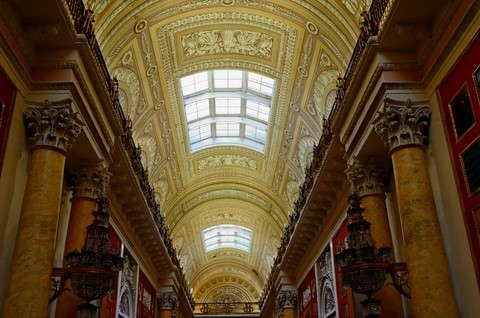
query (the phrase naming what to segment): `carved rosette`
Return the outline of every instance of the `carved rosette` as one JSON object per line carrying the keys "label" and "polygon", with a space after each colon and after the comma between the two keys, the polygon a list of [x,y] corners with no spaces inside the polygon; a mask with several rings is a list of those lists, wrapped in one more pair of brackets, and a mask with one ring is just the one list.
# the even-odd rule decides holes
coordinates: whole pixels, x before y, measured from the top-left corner
{"label": "carved rosette", "polygon": [[374,123],[376,131],[382,138],[391,151],[399,147],[411,145],[418,145],[425,146],[428,142],[428,138],[426,134],[429,122],[431,111],[430,107],[427,102],[413,102],[409,99],[405,102],[389,99],[384,99],[385,107],[384,112],[380,113],[379,119]]}
{"label": "carved rosette", "polygon": [[296,308],[297,302],[297,295],[295,291],[281,291],[277,297],[276,302],[276,304],[277,310],[282,311],[285,309],[292,308]]}
{"label": "carved rosette", "polygon": [[32,149],[39,147],[44,147],[53,148],[59,151],[66,153],[71,146],[75,139],[81,133],[81,126],[85,125],[77,118],[78,113],[73,113],[71,107],[72,99],[67,99],[55,102],[51,102],[47,100],[42,104],[29,102],[26,106],[24,112],[24,118],[29,136],[29,141]]}
{"label": "carved rosette", "polygon": [[350,183],[352,190],[356,193],[361,197],[366,195],[379,194],[385,194],[384,179],[385,174],[380,172],[375,163],[362,163],[355,159],[352,162],[345,171],[347,177]]}
{"label": "carved rosette", "polygon": [[176,296],[173,292],[162,292],[157,294],[157,302],[158,310],[172,310],[170,311],[176,310],[178,302],[178,300]]}
{"label": "carved rosette", "polygon": [[105,191],[111,175],[111,173],[105,168],[100,164],[95,166],[83,167],[76,169],[72,169],[68,171],[69,182],[73,192],[73,197],[82,197],[86,198],[97,199],[103,191]]}

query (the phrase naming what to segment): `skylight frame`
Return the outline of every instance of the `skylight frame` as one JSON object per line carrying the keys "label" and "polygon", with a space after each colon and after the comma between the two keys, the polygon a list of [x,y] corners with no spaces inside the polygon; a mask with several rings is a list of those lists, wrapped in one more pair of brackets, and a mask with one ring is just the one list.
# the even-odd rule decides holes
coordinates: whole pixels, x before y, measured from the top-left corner
{"label": "skylight frame", "polygon": [[249,253],[250,251],[252,236],[252,231],[248,228],[236,225],[230,224],[223,224],[210,227],[202,231],[203,241],[204,241],[205,251],[208,252],[218,249],[223,248],[233,248],[241,250],[245,252]]}
{"label": "skylight frame", "polygon": [[[183,96],[185,117],[187,121],[187,127],[191,152],[210,146],[219,145],[239,145],[248,147],[258,151],[263,152],[267,141],[268,125],[271,113],[272,98],[275,80],[264,75],[238,70],[228,70],[214,70],[206,71],[187,76],[179,80],[183,91],[185,87],[181,84],[188,82],[189,86],[185,90],[191,93]],[[199,139],[198,126],[210,124],[210,136],[207,138],[204,133]],[[232,78],[232,83],[218,85],[219,78],[215,76],[221,74],[221,79]],[[227,123],[231,126],[227,134],[224,129],[220,129],[220,124]],[[255,89],[249,87],[249,78],[257,81]],[[204,85],[208,77],[208,88]],[[191,89],[198,84],[199,89]],[[206,106],[208,101],[208,111]],[[236,129],[231,128],[236,125]]]}

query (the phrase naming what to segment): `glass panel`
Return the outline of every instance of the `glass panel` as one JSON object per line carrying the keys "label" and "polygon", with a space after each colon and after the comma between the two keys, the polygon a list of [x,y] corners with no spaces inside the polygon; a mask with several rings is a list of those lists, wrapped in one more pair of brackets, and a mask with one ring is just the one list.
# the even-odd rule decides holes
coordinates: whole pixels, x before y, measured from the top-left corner
{"label": "glass panel", "polygon": [[228,247],[237,248],[247,252],[249,251],[250,244],[251,238],[251,230],[239,226],[233,225],[219,225],[207,229],[203,231],[205,246],[207,252],[217,248]]}
{"label": "glass panel", "polygon": [[185,108],[187,120],[188,124],[189,123],[197,119],[209,116],[210,114],[209,104],[209,100],[208,99],[204,99],[204,100],[197,101],[186,105]]}
{"label": "glass panel", "polygon": [[194,143],[205,139],[211,137],[211,125],[209,124],[205,124],[200,126],[192,128],[189,129],[189,133],[190,141],[192,144]]}
{"label": "glass panel", "polygon": [[241,88],[242,84],[242,76],[243,72],[242,71],[234,70],[215,70],[214,73],[214,88]]}
{"label": "glass panel", "polygon": [[271,96],[273,92],[273,88],[274,80],[272,79],[259,74],[253,73],[248,73],[248,89],[249,89],[262,93],[266,95]]}
{"label": "glass panel", "polygon": [[216,136],[225,136],[229,137],[238,136],[240,135],[240,123],[234,122],[218,122],[216,125]]}
{"label": "glass panel", "polygon": [[[235,144],[241,144],[262,151],[266,140],[267,127],[270,111],[271,96],[273,92],[274,80],[263,75],[237,70],[213,70],[199,73],[182,78],[181,82],[184,98],[194,99],[190,95],[194,94],[195,101],[185,105],[185,113],[189,129],[190,144],[198,143],[191,150],[198,150],[218,142],[225,142],[225,139],[214,137],[231,137],[230,141]],[[197,126],[192,124],[198,121],[206,119],[209,116],[212,124]],[[207,138],[212,138],[210,143],[206,142]]]}
{"label": "glass panel", "polygon": [[256,118],[262,121],[267,122],[268,122],[270,109],[269,106],[255,101],[249,100],[247,102],[246,115],[250,116],[251,117]]}
{"label": "glass panel", "polygon": [[187,96],[197,92],[203,91],[208,89],[208,72],[202,72],[196,74],[185,77],[181,79],[181,84],[182,88],[183,96]]}
{"label": "glass panel", "polygon": [[241,99],[239,98],[215,98],[215,111],[217,115],[227,114],[231,115],[232,114],[240,115],[241,105]]}
{"label": "glass panel", "polygon": [[263,144],[265,143],[266,137],[266,131],[250,125],[245,125],[245,137],[259,142]]}

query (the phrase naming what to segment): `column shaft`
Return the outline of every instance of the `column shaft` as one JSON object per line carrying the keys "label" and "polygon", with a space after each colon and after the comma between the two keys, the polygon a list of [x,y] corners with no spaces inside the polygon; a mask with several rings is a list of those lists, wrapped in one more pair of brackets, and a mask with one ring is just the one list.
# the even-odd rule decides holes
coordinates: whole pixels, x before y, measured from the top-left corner
{"label": "column shaft", "polygon": [[158,318],[171,318],[172,316],[172,311],[170,310],[159,310]]}
{"label": "column shaft", "polygon": [[283,317],[286,318],[294,318],[296,317],[296,313],[295,308],[285,308],[283,313]]}
{"label": "column shaft", "polygon": [[[389,247],[393,247],[384,196],[383,194],[370,194],[362,197],[362,207],[366,210],[363,214],[365,219],[371,223],[371,233],[377,247],[385,246]],[[386,286],[374,295],[374,297],[381,301],[382,311],[382,317],[395,318],[399,318],[404,317],[403,312],[403,306],[400,294],[391,286]]]}
{"label": "column shaft", "polygon": [[51,270],[53,265],[56,233],[61,199],[65,158],[64,153],[45,148],[37,148],[32,152],[27,173],[28,178],[21,211],[15,247],[11,265],[3,313],[3,317],[28,318],[42,318],[47,316],[48,304],[50,293]]}
{"label": "column shaft", "polygon": [[[93,219],[92,213],[96,207],[94,199],[86,197],[73,197],[71,200],[72,204],[66,241],[64,251],[64,256],[75,250],[81,251],[85,242],[86,232],[86,227],[92,223]],[[59,318],[68,317],[75,317],[77,312],[77,306],[85,302],[72,292],[63,292],[57,300],[56,311],[55,317]],[[66,288],[72,290],[69,279],[66,283]]]}
{"label": "column shaft", "polygon": [[401,215],[409,275],[409,283],[411,290],[414,314],[416,318],[447,317],[458,317],[455,300],[450,281],[447,262],[437,216],[430,180],[426,163],[426,156],[423,146],[414,145],[407,147],[399,147],[391,151],[399,209]]}

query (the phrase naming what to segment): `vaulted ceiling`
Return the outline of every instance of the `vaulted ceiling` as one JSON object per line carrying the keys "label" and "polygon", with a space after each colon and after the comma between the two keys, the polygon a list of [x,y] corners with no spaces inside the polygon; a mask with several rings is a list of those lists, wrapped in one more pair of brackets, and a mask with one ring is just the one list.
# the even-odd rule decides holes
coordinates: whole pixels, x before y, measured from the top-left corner
{"label": "vaulted ceiling", "polygon": [[[190,1],[168,0],[85,0],[86,5],[95,12],[95,32],[111,75],[118,78],[122,108],[133,124],[133,137],[142,150],[142,159],[171,233],[178,255],[197,302],[213,302],[227,295],[241,301],[257,301],[269,273],[299,188],[304,179],[304,170],[311,160],[313,144],[319,141],[323,118],[328,115],[334,101],[337,77],[343,75],[357,39],[360,14],[371,2],[367,0],[196,0]],[[191,151],[180,81],[182,77],[203,71],[217,69],[244,70],[273,78],[275,83],[264,152],[236,144],[222,144]],[[206,252],[202,231],[213,226],[226,224],[237,225],[251,230],[251,240],[248,252],[233,247],[221,248]]]}

